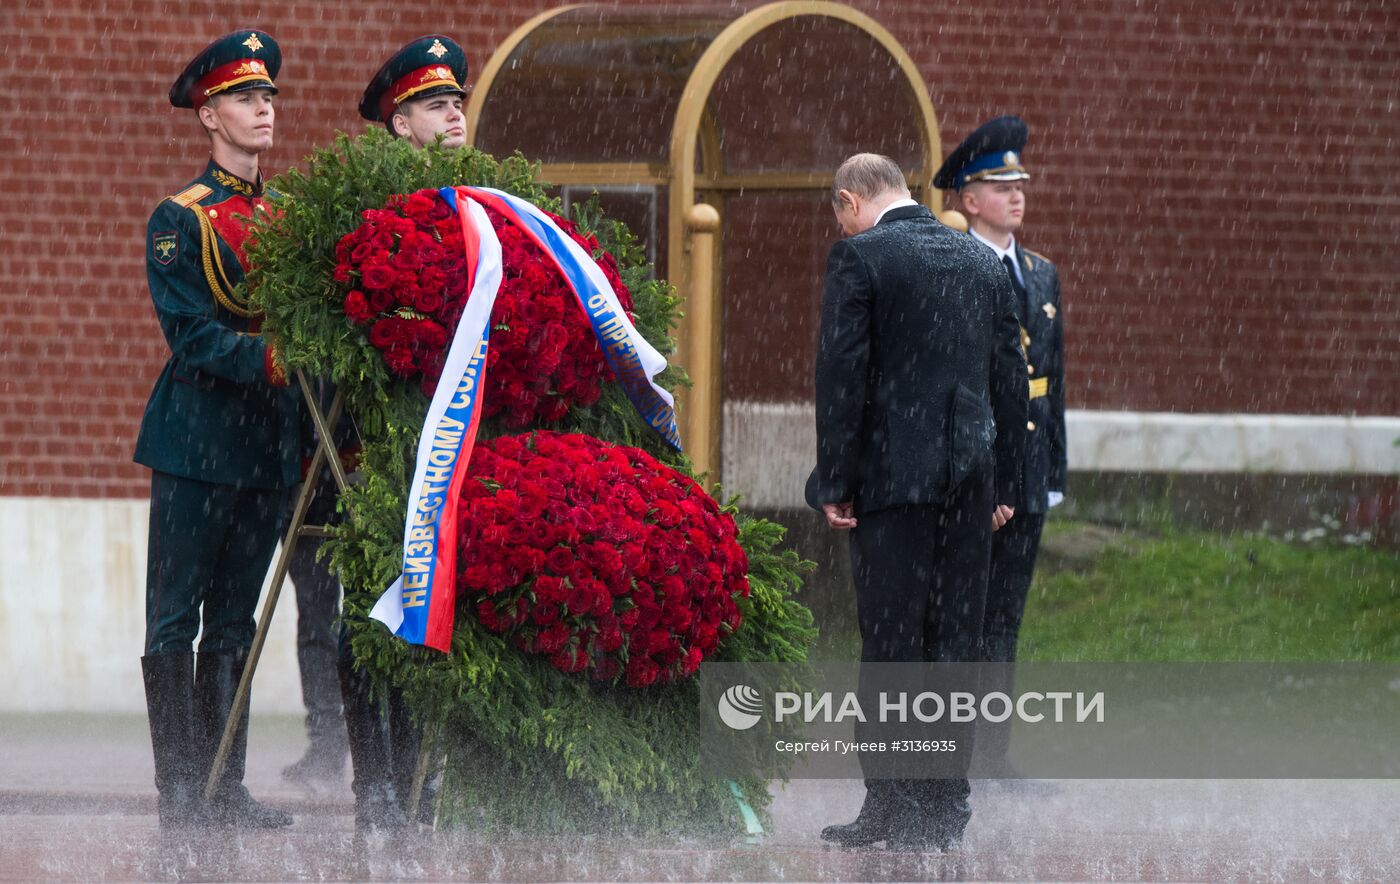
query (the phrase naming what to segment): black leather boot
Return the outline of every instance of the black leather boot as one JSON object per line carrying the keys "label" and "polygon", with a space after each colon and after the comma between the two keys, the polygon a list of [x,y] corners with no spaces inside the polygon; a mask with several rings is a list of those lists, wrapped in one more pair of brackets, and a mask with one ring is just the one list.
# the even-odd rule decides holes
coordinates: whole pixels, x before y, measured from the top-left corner
{"label": "black leather boot", "polygon": [[167,830],[200,828],[210,824],[210,816],[202,796],[204,783],[198,758],[194,714],[194,658],[191,652],[145,656],[141,659],[155,767],[155,783],[159,792],[158,811],[161,828]]}
{"label": "black leather boot", "polygon": [[889,788],[884,780],[866,780],[867,794],[856,820],[848,824],[834,825],[824,828],[821,833],[821,839],[844,847],[863,847],[885,840],[889,835],[891,811]]}
{"label": "black leather boot", "polygon": [[[199,653],[195,681],[195,704],[199,727],[199,741],[204,753],[202,769],[206,775],[213,763],[246,661],[246,650],[227,652]],[[227,759],[210,807],[211,813],[217,823],[248,828],[277,828],[292,825],[293,819],[290,814],[262,804],[253,799],[242,783],[245,770],[249,713],[246,706],[239,721]]]}
{"label": "black leather boot", "polygon": [[436,797],[440,784],[441,774],[431,765],[424,781],[416,812],[408,807],[423,741],[422,727],[415,723],[400,690],[392,689],[389,695],[389,725],[394,764],[394,780],[405,815],[421,824],[430,826],[434,824]]}
{"label": "black leather boot", "polygon": [[949,850],[959,843],[972,814],[967,798],[970,793],[968,781],[959,779],[912,779],[893,782],[897,798],[886,846],[891,850],[914,852],[940,852]]}
{"label": "black leather boot", "polygon": [[351,661],[342,659],[337,665],[353,775],[352,787],[355,797],[355,822],[357,831],[363,832],[403,830],[409,825],[400,804],[393,778],[393,762],[388,724],[379,704],[373,700],[369,676],[354,666]]}
{"label": "black leather boot", "polygon": [[349,752],[345,725],[337,701],[337,708],[333,716],[320,712],[308,714],[306,728],[309,740],[308,748],[302,757],[283,769],[282,775],[285,780],[313,788],[318,788],[344,783],[345,762]]}

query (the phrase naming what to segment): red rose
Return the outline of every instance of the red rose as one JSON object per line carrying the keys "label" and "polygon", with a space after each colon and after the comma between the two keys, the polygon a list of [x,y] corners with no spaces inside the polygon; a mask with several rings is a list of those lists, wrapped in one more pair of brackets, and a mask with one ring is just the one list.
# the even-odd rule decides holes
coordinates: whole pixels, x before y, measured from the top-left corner
{"label": "red rose", "polygon": [[569,639],[569,632],[567,626],[562,622],[557,621],[539,633],[536,639],[539,648],[542,653],[551,654],[560,650]]}
{"label": "red rose", "polygon": [[358,290],[352,290],[345,298],[343,308],[346,315],[353,322],[359,325],[366,324],[374,318],[375,314],[367,300],[364,293]]}
{"label": "red rose", "polygon": [[407,377],[413,374],[417,369],[411,349],[401,345],[395,345],[385,352],[385,360],[391,372],[400,377]]}
{"label": "red rose", "polygon": [[560,577],[567,576],[572,570],[574,562],[573,553],[568,549],[561,546],[546,552],[546,567]]}
{"label": "red rose", "polygon": [[444,302],[441,294],[436,291],[424,290],[420,290],[417,295],[416,300],[416,306],[418,310],[426,314],[433,314],[442,308]]}
{"label": "red rose", "polygon": [[381,291],[387,289],[397,281],[397,275],[393,269],[387,266],[378,264],[366,265],[362,270],[362,279],[365,289],[371,291]]}
{"label": "red rose", "polygon": [[402,274],[413,275],[422,268],[423,263],[415,249],[401,247],[391,260],[392,266]]}
{"label": "red rose", "polygon": [[626,667],[626,682],[629,687],[640,688],[654,684],[660,674],[660,669],[654,661],[645,657],[631,657]]}
{"label": "red rose", "polygon": [[389,292],[381,290],[382,291],[372,291],[366,293],[368,300],[369,306],[373,313],[378,314],[388,311],[393,305],[394,301]]}
{"label": "red rose", "polygon": [[369,338],[372,345],[380,349],[386,349],[398,340],[396,332],[397,320],[393,318],[377,321],[371,328]]}
{"label": "red rose", "polygon": [[549,603],[539,602],[536,605],[531,612],[531,618],[536,624],[546,627],[558,621],[560,618],[561,613],[557,606]]}
{"label": "red rose", "polygon": [[422,223],[431,222],[434,211],[434,200],[430,199],[425,193],[420,191],[408,197],[403,206],[404,214],[418,222]]}
{"label": "red rose", "polygon": [[356,245],[351,253],[351,260],[355,264],[360,265],[365,263],[370,260],[375,251],[374,243],[366,241]]}

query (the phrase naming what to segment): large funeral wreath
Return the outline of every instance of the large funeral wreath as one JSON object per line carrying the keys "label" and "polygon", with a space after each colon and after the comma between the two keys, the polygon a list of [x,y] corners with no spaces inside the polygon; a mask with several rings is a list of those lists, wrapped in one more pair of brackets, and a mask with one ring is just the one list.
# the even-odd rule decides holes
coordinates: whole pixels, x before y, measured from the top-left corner
{"label": "large funeral wreath", "polygon": [[[803,564],[779,545],[784,529],[713,498],[695,479],[688,460],[645,423],[615,380],[575,299],[536,246],[493,212],[506,272],[491,317],[491,343],[479,438],[462,495],[466,517],[459,536],[457,615],[449,654],[408,645],[365,615],[402,566],[403,523],[418,435],[466,297],[459,225],[435,189],[455,185],[492,186],[557,212],[530,163],[518,156],[499,161],[474,149],[415,149],[375,128],[357,137],[344,136],[271,183],[278,195],[249,240],[250,286],[289,367],[334,380],[363,440],[360,480],[341,501],[350,515],[329,550],[346,590],[346,616],[357,661],[403,689],[412,707],[447,746],[444,823],[568,831],[733,831],[740,815],[731,784],[702,775],[698,765],[698,691],[691,675],[702,660],[798,662],[814,634],[810,612],[794,600]],[[667,354],[679,304],[672,288],[655,277],[625,226],[603,217],[594,201],[558,224],[595,257],[642,337]],[[766,783],[741,780],[740,789],[760,812],[768,802]],[[657,378],[669,390],[685,380],[674,365]]]}

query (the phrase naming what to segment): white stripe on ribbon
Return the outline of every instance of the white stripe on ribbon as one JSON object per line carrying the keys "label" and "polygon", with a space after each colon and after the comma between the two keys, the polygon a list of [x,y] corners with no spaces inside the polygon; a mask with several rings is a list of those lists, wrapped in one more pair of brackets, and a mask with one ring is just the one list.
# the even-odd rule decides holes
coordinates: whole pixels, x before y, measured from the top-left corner
{"label": "white stripe on ribbon", "polygon": [[[502,280],[502,257],[500,244],[485,210],[476,201],[463,198],[458,194],[458,210],[464,202],[469,218],[478,235],[478,257],[472,289],[450,347],[444,368],[430,405],[418,446],[415,472],[410,491],[404,529],[405,569],[376,602],[370,616],[410,642],[424,644],[432,585],[425,597],[417,587],[405,592],[404,576],[408,571],[408,555],[415,529],[433,528],[431,566],[435,568],[439,561],[439,543],[456,543],[456,537],[441,538],[439,528],[450,482],[441,481],[442,467],[432,468],[430,461],[440,430],[460,434],[463,422],[474,432],[475,422],[471,415],[452,417],[448,413],[463,411],[460,401],[453,407],[459,393],[472,393],[467,411],[479,413],[482,386],[479,376],[468,379],[468,369],[475,359],[483,370],[491,312]],[[405,635],[399,631],[405,625],[405,605],[413,609]],[[468,464],[458,461],[451,465],[450,471],[464,470]],[[444,499],[435,503],[434,494]],[[465,439],[469,451],[472,440]]]}

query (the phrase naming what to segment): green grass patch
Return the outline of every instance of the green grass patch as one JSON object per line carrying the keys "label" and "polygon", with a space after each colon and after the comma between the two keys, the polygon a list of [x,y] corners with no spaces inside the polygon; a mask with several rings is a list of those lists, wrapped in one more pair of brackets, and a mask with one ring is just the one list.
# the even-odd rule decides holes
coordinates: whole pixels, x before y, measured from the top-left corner
{"label": "green grass patch", "polygon": [[1400,555],[1373,548],[1311,547],[1251,536],[1230,537],[1168,529],[1161,537],[1119,535],[1093,554],[1068,567],[1056,566],[1056,547],[1074,542],[1087,526],[1052,521],[1046,539],[1046,555],[1031,591],[1021,633],[1019,658],[1028,661],[1400,661]]}

